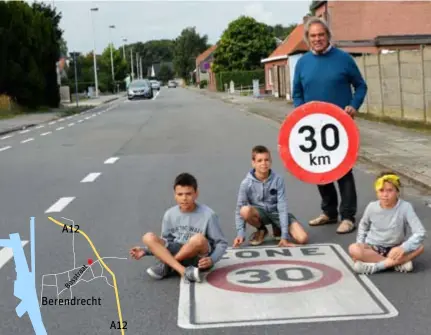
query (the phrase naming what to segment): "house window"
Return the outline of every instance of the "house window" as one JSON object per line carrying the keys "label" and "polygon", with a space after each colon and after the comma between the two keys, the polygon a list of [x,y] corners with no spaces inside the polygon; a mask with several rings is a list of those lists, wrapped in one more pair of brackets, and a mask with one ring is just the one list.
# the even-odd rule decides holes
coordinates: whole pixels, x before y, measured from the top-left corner
{"label": "house window", "polygon": [[268,79],[269,85],[273,86],[271,85],[273,85],[272,76],[272,68],[271,68],[269,69],[268,70]]}

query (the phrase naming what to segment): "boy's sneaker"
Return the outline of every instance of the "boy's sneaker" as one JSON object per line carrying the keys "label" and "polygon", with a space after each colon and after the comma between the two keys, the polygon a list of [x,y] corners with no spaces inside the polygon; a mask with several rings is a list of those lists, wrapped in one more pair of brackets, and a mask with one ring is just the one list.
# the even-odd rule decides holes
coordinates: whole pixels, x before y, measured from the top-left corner
{"label": "boy's sneaker", "polygon": [[281,238],[281,230],[278,226],[272,225],[273,232],[273,236],[275,240],[279,241]]}
{"label": "boy's sneaker", "polygon": [[167,277],[170,272],[170,267],[167,265],[161,262],[160,262],[155,265],[147,269],[147,271],[148,275],[154,279],[155,279],[159,280],[164,278]]}
{"label": "boy's sneaker", "polygon": [[356,261],[354,264],[354,269],[356,273],[365,274],[373,274],[377,272],[377,268],[376,263],[368,263],[360,261]]}
{"label": "boy's sneaker", "polygon": [[263,243],[265,238],[268,233],[268,230],[266,229],[262,230],[258,230],[251,235],[249,243],[254,246],[255,246],[259,245]]}
{"label": "boy's sneaker", "polygon": [[398,272],[403,272],[405,273],[414,271],[413,270],[413,265],[412,261],[409,261],[405,263],[394,267],[394,270]]}
{"label": "boy's sneaker", "polygon": [[193,266],[190,266],[185,269],[185,273],[184,276],[187,281],[192,282],[201,282],[202,280],[199,269]]}

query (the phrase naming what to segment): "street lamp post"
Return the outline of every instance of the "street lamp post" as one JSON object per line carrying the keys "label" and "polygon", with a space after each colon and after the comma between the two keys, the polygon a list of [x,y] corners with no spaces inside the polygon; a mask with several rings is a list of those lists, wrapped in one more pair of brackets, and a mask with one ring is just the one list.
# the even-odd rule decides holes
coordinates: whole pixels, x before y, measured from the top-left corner
{"label": "street lamp post", "polygon": [[125,47],[125,43],[127,42],[127,38],[124,38],[122,39],[123,43],[123,58],[125,59],[126,58]]}
{"label": "street lamp post", "polygon": [[111,29],[115,29],[115,25],[111,25],[109,26],[110,30],[110,45],[111,63],[111,68],[113,84],[115,87],[115,76],[114,71],[113,54],[113,45],[112,40]]}
{"label": "street lamp post", "polygon": [[93,60],[95,83],[95,93],[97,98],[99,96],[98,91],[98,84],[97,67],[96,52],[95,33],[94,24],[92,16],[92,12],[94,12],[98,11],[98,10],[97,6],[96,8],[91,8],[90,10],[91,18],[93,33]]}

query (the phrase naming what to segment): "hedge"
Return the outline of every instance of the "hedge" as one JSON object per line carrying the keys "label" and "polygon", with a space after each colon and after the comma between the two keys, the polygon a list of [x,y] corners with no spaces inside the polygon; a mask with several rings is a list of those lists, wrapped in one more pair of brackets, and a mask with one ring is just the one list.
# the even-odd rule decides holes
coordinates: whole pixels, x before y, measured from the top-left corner
{"label": "hedge", "polygon": [[224,85],[225,83],[229,86],[231,79],[235,84],[235,86],[241,85],[244,86],[253,86],[253,79],[258,79],[260,84],[265,82],[265,73],[263,69],[262,70],[242,71],[236,71],[222,72],[216,73],[216,77],[217,89],[219,91],[224,91]]}

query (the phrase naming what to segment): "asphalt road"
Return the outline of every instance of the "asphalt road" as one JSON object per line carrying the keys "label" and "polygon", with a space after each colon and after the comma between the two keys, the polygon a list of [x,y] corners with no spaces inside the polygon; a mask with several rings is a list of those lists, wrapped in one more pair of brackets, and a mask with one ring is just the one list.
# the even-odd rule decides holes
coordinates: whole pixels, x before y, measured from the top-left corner
{"label": "asphalt road", "polygon": [[[73,222],[88,235],[101,257],[109,268],[115,275],[123,321],[127,321],[126,334],[278,334],[286,332],[305,335],[378,334],[382,335],[429,334],[429,309],[431,273],[428,266],[431,260],[428,240],[425,253],[415,264],[416,270],[413,274],[381,273],[369,278],[398,311],[398,317],[379,319],[232,327],[192,330],[180,328],[177,324],[179,292],[179,281],[176,277],[157,282],[147,277],[145,269],[153,263],[152,257],[138,262],[128,259],[128,248],[140,243],[140,236],[147,231],[159,233],[161,218],[166,208],[174,204],[172,196],[172,181],[179,172],[187,171],[197,176],[200,188],[200,201],[209,205],[219,214],[221,224],[230,244],[235,236],[234,209],[239,184],[250,167],[250,149],[257,144],[265,144],[274,151],[274,169],[281,172],[283,168],[276,151],[277,147],[278,125],[271,121],[241,111],[235,107],[180,88],[172,89],[163,88],[157,97],[150,101],[119,101],[86,113],[0,140],[0,195],[0,239],[18,231],[23,240],[29,240],[29,217],[36,217],[36,287],[39,296],[54,298],[76,272],[91,259],[95,262],[83,278],[89,283],[81,282],[72,289],[73,297],[100,299],[101,306],[42,306],[41,311],[48,334],[119,334],[119,330],[110,329],[113,320],[117,326],[119,318],[112,276],[101,267],[87,241],[80,234],[62,233],[62,228],[49,220],[48,216],[69,225]],[[15,273],[14,260],[10,259],[0,270],[0,334],[35,334],[27,315],[19,319],[14,310],[19,300],[13,296]],[[319,196],[315,186],[305,184],[286,174],[290,207],[296,216],[304,223],[319,214]],[[355,234],[340,236],[335,233],[336,226],[309,228],[311,243],[336,243],[345,249],[355,239]],[[369,201],[374,200],[372,185],[374,177],[372,169],[362,166],[355,170],[359,197],[359,216]],[[413,202],[419,215],[428,229],[430,212],[419,193],[411,189],[406,191],[405,198]],[[270,306],[256,304],[244,306],[244,310],[253,309],[260,315]],[[217,295],[202,298],[201,304],[208,301],[208,311]],[[66,298],[72,293],[66,289],[59,297]],[[289,314],[289,309],[284,301],[280,306]],[[29,259],[30,243],[24,248]],[[223,308],[214,312],[223,317]],[[316,300],[323,299],[316,290]]]}

